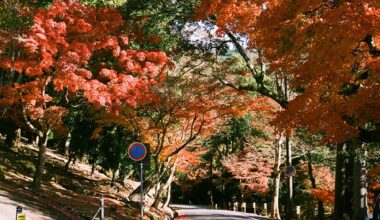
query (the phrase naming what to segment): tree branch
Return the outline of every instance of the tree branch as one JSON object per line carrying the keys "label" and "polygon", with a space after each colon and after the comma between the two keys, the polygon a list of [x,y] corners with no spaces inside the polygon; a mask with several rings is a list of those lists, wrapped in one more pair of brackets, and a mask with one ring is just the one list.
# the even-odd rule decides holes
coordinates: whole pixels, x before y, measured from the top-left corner
{"label": "tree branch", "polygon": [[197,131],[194,134],[194,128],[196,120],[198,116],[194,116],[192,124],[191,132],[188,140],[184,143],[178,148],[171,153],[169,154],[167,158],[169,158],[177,154],[182,150],[187,147],[187,145],[195,139],[200,133],[202,129],[205,122],[204,117],[203,115],[202,121]]}
{"label": "tree branch", "polygon": [[223,83],[224,85],[241,90],[255,91],[259,93],[264,96],[266,96],[272,99],[285,108],[287,106],[288,102],[286,99],[282,98],[282,96],[275,93],[267,89],[264,84],[264,77],[263,73],[259,73],[252,65],[248,56],[245,50],[240,44],[236,38],[231,32],[227,32],[227,34],[232,41],[233,43],[244,60],[246,64],[246,66],[250,71],[251,72],[254,79],[258,86],[250,85],[244,86],[240,86],[242,85],[237,86],[227,82],[224,82],[219,79],[219,81]]}
{"label": "tree branch", "polygon": [[35,127],[29,120],[27,117],[26,111],[23,105],[22,108],[22,114],[25,122],[28,128],[34,133],[41,137],[43,137],[43,132],[42,132]]}

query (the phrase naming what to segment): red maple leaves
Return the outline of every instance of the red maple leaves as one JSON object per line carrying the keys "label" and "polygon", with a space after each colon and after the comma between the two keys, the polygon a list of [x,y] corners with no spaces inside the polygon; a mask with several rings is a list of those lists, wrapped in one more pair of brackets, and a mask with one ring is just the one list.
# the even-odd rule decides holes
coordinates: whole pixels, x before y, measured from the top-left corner
{"label": "red maple leaves", "polygon": [[[126,26],[117,9],[107,8],[95,8],[84,6],[76,2],[64,1],[54,1],[53,5],[47,9],[37,10],[33,20],[33,24],[29,30],[21,35],[14,36],[8,41],[7,48],[0,56],[0,68],[9,71],[9,74],[18,74],[22,76],[24,82],[14,82],[0,88],[0,105],[10,105],[23,103],[33,119],[41,116],[40,110],[46,108],[46,103],[51,103],[54,99],[51,92],[45,90],[52,85],[55,91],[73,94],[68,98],[83,97],[90,103],[97,107],[104,107],[108,110],[116,112],[124,105],[135,107],[139,103],[153,100],[153,94],[149,92],[149,86],[157,83],[160,74],[164,69],[169,60],[163,52],[155,51],[137,51],[128,48],[128,37],[123,33]],[[17,51],[17,56],[5,52],[13,49]]]}

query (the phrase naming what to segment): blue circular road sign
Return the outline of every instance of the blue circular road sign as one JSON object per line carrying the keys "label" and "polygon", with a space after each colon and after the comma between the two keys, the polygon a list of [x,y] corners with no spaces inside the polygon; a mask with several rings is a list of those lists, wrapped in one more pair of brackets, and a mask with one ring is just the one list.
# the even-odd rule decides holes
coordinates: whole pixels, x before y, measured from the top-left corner
{"label": "blue circular road sign", "polygon": [[139,161],[143,160],[146,156],[147,154],[147,150],[145,146],[141,143],[137,142],[135,142],[131,144],[128,149],[128,154],[131,159],[135,161]]}
{"label": "blue circular road sign", "polygon": [[295,175],[296,173],[296,169],[292,166],[286,166],[285,170],[285,174],[287,177],[291,177]]}

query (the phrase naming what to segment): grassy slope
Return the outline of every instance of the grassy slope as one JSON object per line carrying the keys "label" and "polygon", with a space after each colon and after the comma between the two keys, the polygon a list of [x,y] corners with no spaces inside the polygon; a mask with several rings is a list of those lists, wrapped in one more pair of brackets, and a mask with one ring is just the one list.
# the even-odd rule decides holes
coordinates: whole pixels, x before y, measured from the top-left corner
{"label": "grassy slope", "polygon": [[[64,172],[64,165],[66,161],[65,157],[48,150],[47,156],[46,171],[44,176],[42,189],[40,193],[36,194],[31,191],[29,187],[31,183],[33,174],[35,168],[34,164],[37,158],[37,149],[30,145],[24,145],[20,148],[15,150],[9,150],[5,148],[0,139],[0,189],[11,193],[26,200],[36,202],[49,207],[62,216],[60,219],[91,219],[99,208],[99,194],[104,195],[106,208],[106,219],[138,219],[139,207],[135,205],[126,205],[121,200],[129,195],[129,194],[138,184],[129,180],[123,187],[121,184],[110,185],[110,178],[96,171],[92,177],[90,174],[91,167],[86,164],[78,162],[70,167],[70,172]],[[153,214],[158,219],[164,219],[163,215],[152,209],[148,219],[152,219]]]}

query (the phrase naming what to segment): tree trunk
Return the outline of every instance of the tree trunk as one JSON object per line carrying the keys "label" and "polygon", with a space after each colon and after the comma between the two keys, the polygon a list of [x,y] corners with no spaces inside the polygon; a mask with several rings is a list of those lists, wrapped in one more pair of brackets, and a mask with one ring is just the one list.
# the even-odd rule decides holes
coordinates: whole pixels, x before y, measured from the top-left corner
{"label": "tree trunk", "polygon": [[33,187],[35,190],[39,190],[41,185],[43,175],[46,159],[46,155],[48,136],[50,132],[50,131],[49,129],[46,133],[45,131],[41,138],[43,140],[39,140],[40,137],[37,134],[36,144],[39,146],[38,159],[36,167],[36,169],[33,180]]}
{"label": "tree trunk", "polygon": [[[151,206],[155,202],[157,193],[160,191],[162,180],[166,175],[167,177],[168,169],[168,162],[161,163],[159,162],[159,158],[153,155],[152,155],[155,165],[155,172],[151,175],[144,178],[144,187],[143,189],[147,199],[144,203],[148,206]],[[132,193],[128,196],[131,201],[135,201],[139,202],[140,200],[140,186],[138,186],[138,187],[134,189]],[[150,198],[152,200],[147,200]]]}
{"label": "tree trunk", "polygon": [[13,146],[13,145],[15,138],[16,134],[16,130],[15,129],[11,129],[6,131],[6,136],[5,143],[7,148],[12,148]]}
{"label": "tree trunk", "polygon": [[353,176],[353,185],[354,193],[353,197],[354,209],[354,214],[353,219],[368,219],[367,212],[367,199],[366,176],[366,151],[363,144],[356,140],[354,144],[356,154],[355,155],[354,167]]}
{"label": "tree trunk", "polygon": [[68,172],[69,170],[69,166],[71,162],[74,158],[74,156],[73,155],[69,155],[68,161],[66,162],[65,167],[65,171]]}
{"label": "tree trunk", "polygon": [[156,195],[156,196],[155,200],[152,206],[156,208],[158,208],[159,204],[161,201],[161,200],[163,193],[167,192],[168,188],[169,188],[173,180],[174,174],[175,174],[178,157],[177,157],[173,165],[170,170],[169,176],[164,185],[161,186]]}
{"label": "tree trunk", "polygon": [[125,169],[121,168],[119,169],[118,182],[121,183],[123,185],[124,185],[125,175]]}
{"label": "tree trunk", "polygon": [[210,183],[212,181],[213,175],[213,160],[214,154],[212,150],[211,152],[210,166],[209,171],[209,177]]}
{"label": "tree trunk", "polygon": [[167,206],[169,205],[171,198],[171,184],[170,184],[168,189],[167,196],[166,200],[162,207],[163,208],[169,207]]}
{"label": "tree trunk", "polygon": [[69,132],[66,140],[64,146],[64,156],[68,157],[69,155],[69,150],[71,149],[69,149],[71,141],[71,132]]}
{"label": "tree trunk", "polygon": [[95,162],[93,162],[91,168],[91,176],[94,174],[95,170],[95,165],[96,167]]}
{"label": "tree trunk", "polygon": [[16,129],[15,133],[15,137],[12,143],[12,148],[17,149],[19,149],[21,146],[21,128],[17,128],[19,129]]}
{"label": "tree trunk", "polygon": [[280,181],[281,175],[280,168],[281,162],[282,144],[280,140],[278,140],[277,145],[275,151],[275,164],[273,169],[274,179],[274,188],[273,192],[272,205],[271,218],[280,219],[281,219],[279,205],[279,195]]}
{"label": "tree trunk", "polygon": [[344,187],[345,179],[345,163],[346,155],[345,157],[346,149],[346,144],[339,144],[337,145],[336,156],[336,161],[335,182],[335,193],[334,214],[334,218],[335,220],[339,220],[343,219],[345,198],[345,185]]}
{"label": "tree trunk", "polygon": [[114,184],[117,170],[113,170],[112,168],[111,172],[112,170],[112,175],[111,182],[112,186]]}
{"label": "tree trunk", "polygon": [[21,145],[21,130],[22,129],[11,126],[10,130],[7,132],[5,142],[8,148],[18,149]]}
{"label": "tree trunk", "polygon": [[[287,204],[287,211],[286,216],[288,217],[285,219],[293,219],[293,177],[289,176],[291,177],[288,177],[288,185]],[[287,166],[292,166],[292,155],[291,144],[289,136],[286,136],[285,144],[286,146],[286,162]]]}
{"label": "tree trunk", "polygon": [[374,197],[375,198],[376,198],[374,202],[373,215],[373,216],[372,220],[379,220],[380,202],[380,194],[378,194],[376,193]]}
{"label": "tree trunk", "polygon": [[345,160],[346,169],[345,170],[345,175],[344,184],[343,184],[345,188],[344,208],[344,212],[343,216],[347,218],[348,216],[350,220],[354,219],[353,218],[353,175],[355,156],[355,150],[351,141],[346,143],[347,149],[346,147],[348,157]]}
{"label": "tree trunk", "polygon": [[[310,152],[307,153],[308,163],[308,172],[309,176],[312,186],[313,189],[315,189],[317,188],[315,179],[313,175],[312,159],[311,156]],[[319,220],[323,220],[324,218],[324,211],[323,202],[319,200],[318,201],[318,218]]]}
{"label": "tree trunk", "polygon": [[129,179],[134,173],[136,171],[132,170],[130,171],[129,172],[125,177],[125,178]]}
{"label": "tree trunk", "polygon": [[124,187],[125,181],[125,180],[130,178],[133,175],[134,171],[135,170],[131,170],[126,174],[125,175],[125,170],[121,169],[119,172],[119,181],[118,179],[119,183],[121,183]]}
{"label": "tree trunk", "polygon": [[[154,201],[158,191],[161,186],[161,182],[159,181],[159,177],[163,175],[162,174],[157,172],[148,178],[144,178],[143,186],[144,194],[146,199],[144,203],[145,203],[146,206],[150,206],[152,205]],[[129,196],[129,199],[132,201],[140,202],[141,185],[139,185],[139,186],[135,188]]]}

